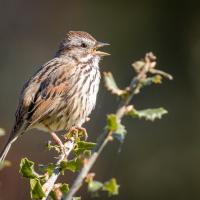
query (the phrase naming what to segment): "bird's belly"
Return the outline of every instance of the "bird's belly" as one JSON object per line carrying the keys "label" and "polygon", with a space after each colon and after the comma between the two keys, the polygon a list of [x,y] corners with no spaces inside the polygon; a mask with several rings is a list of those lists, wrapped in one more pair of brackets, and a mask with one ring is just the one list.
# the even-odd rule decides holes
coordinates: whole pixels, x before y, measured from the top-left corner
{"label": "bird's belly", "polygon": [[83,95],[83,98],[76,98],[75,102],[69,104],[69,106],[64,109],[58,114],[50,117],[44,120],[35,127],[36,128],[40,130],[48,132],[50,128],[50,130],[55,132],[56,131],[67,130],[71,128],[73,126],[80,126],[84,123],[94,107],[96,102],[96,93],[92,93],[87,95]]}
{"label": "bird's belly", "polygon": [[86,120],[86,119],[94,108],[96,103],[96,99],[99,87],[100,77],[99,71],[98,73],[97,71],[96,79],[93,79],[94,75],[88,79],[85,83],[86,84],[80,84],[80,82],[74,85],[73,89],[67,94],[67,96],[60,101],[60,111],[58,112],[55,111],[53,115],[41,122],[37,128],[41,130],[48,131],[47,127],[53,131],[57,131],[66,130],[70,129],[73,126],[82,126],[82,125]]}
{"label": "bird's belly", "polygon": [[40,123],[39,123],[34,127],[32,128],[36,128],[43,131],[48,132],[49,132],[49,130],[53,131],[54,132],[63,130],[67,130],[68,128],[68,120],[67,116],[63,115],[61,118],[60,116],[58,121],[57,118],[58,117],[54,117],[48,120],[49,119],[44,120]]}

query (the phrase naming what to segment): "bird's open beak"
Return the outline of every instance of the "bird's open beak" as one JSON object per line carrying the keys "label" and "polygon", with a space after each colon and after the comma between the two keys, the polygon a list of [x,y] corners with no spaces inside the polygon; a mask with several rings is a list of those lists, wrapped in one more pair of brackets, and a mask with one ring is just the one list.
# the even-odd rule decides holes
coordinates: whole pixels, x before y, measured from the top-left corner
{"label": "bird's open beak", "polygon": [[94,50],[94,54],[100,56],[107,56],[111,54],[102,51],[98,51],[96,50],[102,47],[110,45],[111,44],[100,42],[96,42],[95,49]]}

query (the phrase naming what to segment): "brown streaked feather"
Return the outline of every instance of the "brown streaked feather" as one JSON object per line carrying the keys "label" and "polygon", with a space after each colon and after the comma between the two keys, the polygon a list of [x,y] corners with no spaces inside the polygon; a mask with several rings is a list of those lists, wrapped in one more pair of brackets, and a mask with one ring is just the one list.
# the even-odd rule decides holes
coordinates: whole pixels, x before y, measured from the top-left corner
{"label": "brown streaked feather", "polygon": [[[19,121],[22,119],[27,119],[28,127],[37,122],[42,117],[50,111],[52,106],[57,106],[52,102],[59,98],[59,96],[67,92],[67,84],[60,83],[58,86],[54,87],[52,84],[53,80],[57,80],[58,73],[50,74],[49,71],[52,65],[58,69],[64,66],[62,65],[61,67],[60,63],[57,58],[55,58],[40,68],[35,74],[25,85],[22,91],[20,99],[18,108],[16,112],[16,124],[20,125]],[[40,77],[40,81],[38,84],[38,77]],[[45,98],[50,94],[49,99]],[[67,68],[67,64],[65,64],[66,69]],[[68,72],[70,72],[73,70],[68,70]],[[61,69],[62,73],[63,75],[63,69],[62,71]],[[54,98],[51,97],[54,96]],[[20,127],[17,128],[20,129]]]}
{"label": "brown streaked feather", "polygon": [[29,107],[34,100],[36,94],[41,86],[41,82],[42,82],[48,78],[50,68],[53,68],[60,65],[57,58],[54,58],[39,68],[37,72],[26,82],[21,92],[18,109],[16,113],[17,114],[22,115],[23,111],[27,111]]}
{"label": "brown streaked feather", "polygon": [[96,39],[86,32],[82,31],[69,31],[69,34],[68,32],[67,37],[69,40],[75,37],[82,38],[86,38],[91,40],[95,42],[96,40]]}
{"label": "brown streaked feather", "polygon": [[68,129],[74,126],[81,126],[94,108],[96,103],[96,98],[99,86],[100,78],[99,63],[101,55],[96,53],[99,51],[94,51],[97,47],[97,42],[90,34],[80,31],[70,31],[68,35],[63,40],[56,54],[55,58],[51,60],[39,68],[39,69],[25,84],[20,95],[19,104],[16,113],[16,118],[14,127],[11,132],[10,137],[4,149],[0,155],[0,162],[4,160],[12,144],[18,137],[18,136],[31,129],[34,128],[50,132],[58,131]]}
{"label": "brown streaked feather", "polygon": [[[59,86],[53,87],[52,85],[44,89],[48,91],[44,91],[43,93],[35,103],[35,107],[34,112],[33,111],[29,120],[30,126],[31,126],[41,120],[42,120],[49,115],[53,115],[57,112],[57,108],[59,108],[63,99],[63,95],[67,92],[68,88],[66,84],[61,83]],[[46,94],[46,96],[43,95]],[[45,97],[49,96],[48,97],[48,98]]]}

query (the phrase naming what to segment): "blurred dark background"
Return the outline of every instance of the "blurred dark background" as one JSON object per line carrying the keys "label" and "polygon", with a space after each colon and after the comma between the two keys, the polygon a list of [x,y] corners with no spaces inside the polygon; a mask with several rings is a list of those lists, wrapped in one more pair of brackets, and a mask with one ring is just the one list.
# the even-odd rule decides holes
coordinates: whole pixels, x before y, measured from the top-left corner
{"label": "blurred dark background", "polygon": [[[174,75],[174,81],[164,81],[163,85],[146,88],[133,100],[136,107],[140,109],[144,108],[164,106],[170,113],[154,123],[127,119],[123,122],[127,127],[128,133],[120,153],[118,153],[119,144],[115,142],[111,145],[107,146],[102,155],[92,170],[96,172],[96,179],[103,181],[116,177],[120,185],[120,195],[111,199],[142,200],[195,200],[200,198],[200,122],[199,118],[200,82],[200,6],[194,1],[146,0],[118,1],[66,0],[54,1],[46,0],[42,1],[36,0],[32,1],[22,0],[0,0],[0,126],[9,132],[13,122],[15,109],[18,102],[18,96],[24,82],[36,69],[40,65],[52,58],[56,51],[59,43],[68,30],[84,30],[94,35],[98,40],[108,42],[112,45],[106,49],[113,55],[103,60],[101,70],[112,71],[118,83],[122,87],[126,86],[133,75],[130,65],[133,61],[143,57],[146,52],[152,51],[158,56],[158,67]],[[38,163],[43,162],[53,161],[52,154],[45,150],[44,145],[49,138],[48,134],[37,131],[26,134],[14,145],[8,157],[12,162],[12,168],[7,168],[0,172],[0,200],[21,200],[30,199],[28,181],[22,178],[18,172],[20,159],[25,156]],[[90,140],[94,141],[105,125],[105,114],[115,111],[118,101],[104,89],[102,84],[99,94],[96,108],[92,115],[92,119],[87,125]],[[84,199],[91,199],[84,188],[80,193]],[[66,176],[62,179],[68,182],[72,181],[74,177]],[[0,144],[1,150],[7,138],[3,137]],[[108,199],[104,195],[100,199]]]}

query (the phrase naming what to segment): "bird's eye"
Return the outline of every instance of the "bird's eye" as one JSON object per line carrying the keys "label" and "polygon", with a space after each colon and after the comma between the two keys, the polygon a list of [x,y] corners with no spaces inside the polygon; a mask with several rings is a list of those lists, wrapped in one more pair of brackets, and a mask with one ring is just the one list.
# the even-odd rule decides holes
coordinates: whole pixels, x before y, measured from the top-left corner
{"label": "bird's eye", "polygon": [[86,48],[87,46],[87,44],[83,43],[82,42],[81,47]]}

